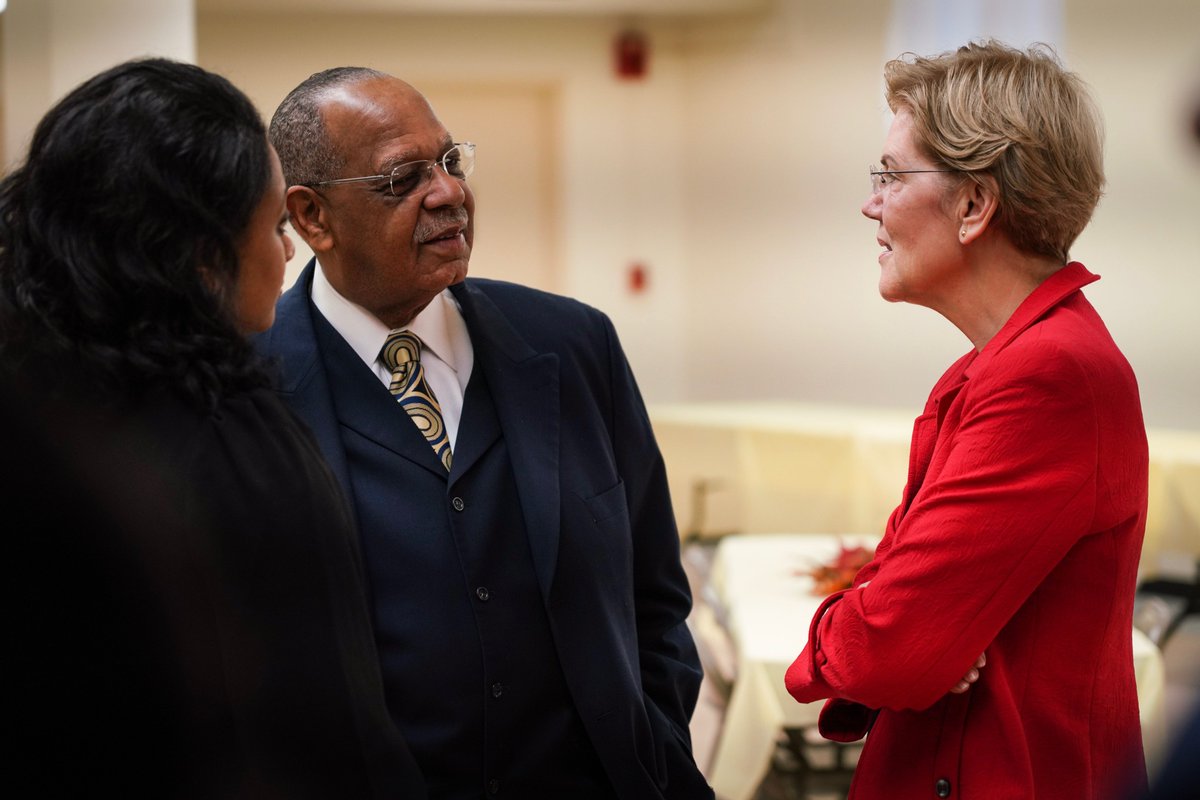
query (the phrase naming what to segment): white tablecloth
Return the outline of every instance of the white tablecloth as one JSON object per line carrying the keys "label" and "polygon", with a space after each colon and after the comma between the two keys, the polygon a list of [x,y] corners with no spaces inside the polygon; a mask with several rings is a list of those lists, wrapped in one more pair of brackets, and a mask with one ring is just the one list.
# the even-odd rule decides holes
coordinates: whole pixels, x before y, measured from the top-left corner
{"label": "white tablecloth", "polygon": [[[879,539],[865,536],[774,533],[725,537],[718,544],[710,579],[717,598],[724,606],[736,653],[737,675],[708,777],[719,797],[729,800],[749,800],[768,771],[776,739],[781,729],[815,724],[822,703],[798,704],[784,688],[784,673],[806,644],[808,625],[822,598],[812,594],[812,579],[800,573],[835,556],[840,545],[873,547]],[[1134,628],[1134,656],[1147,750],[1162,745],[1163,668],[1160,651]]]}

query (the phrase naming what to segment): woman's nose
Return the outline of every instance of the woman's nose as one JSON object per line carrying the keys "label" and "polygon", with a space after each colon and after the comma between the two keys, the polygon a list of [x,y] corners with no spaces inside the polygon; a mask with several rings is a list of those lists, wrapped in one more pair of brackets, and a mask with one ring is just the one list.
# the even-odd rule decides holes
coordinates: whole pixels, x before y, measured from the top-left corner
{"label": "woman's nose", "polygon": [[868,218],[878,221],[881,217],[882,199],[882,193],[871,193],[861,208],[861,213]]}

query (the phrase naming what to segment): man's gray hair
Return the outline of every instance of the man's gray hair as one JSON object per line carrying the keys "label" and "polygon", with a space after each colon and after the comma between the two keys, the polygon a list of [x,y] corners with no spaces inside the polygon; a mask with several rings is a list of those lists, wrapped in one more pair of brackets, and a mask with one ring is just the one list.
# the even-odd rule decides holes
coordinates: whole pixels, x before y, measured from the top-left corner
{"label": "man's gray hair", "polygon": [[279,156],[285,181],[288,186],[310,184],[339,177],[339,172],[345,167],[345,157],[329,139],[321,111],[322,100],[330,89],[374,78],[389,77],[384,73],[370,68],[349,66],[332,68],[313,74],[290,92],[276,109],[269,126],[269,137]]}

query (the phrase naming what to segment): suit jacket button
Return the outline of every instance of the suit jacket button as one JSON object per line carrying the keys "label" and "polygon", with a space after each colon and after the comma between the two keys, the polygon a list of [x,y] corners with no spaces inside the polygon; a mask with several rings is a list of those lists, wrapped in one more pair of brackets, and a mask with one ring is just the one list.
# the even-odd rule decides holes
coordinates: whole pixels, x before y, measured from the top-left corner
{"label": "suit jacket button", "polygon": [[951,786],[950,781],[944,778],[936,780],[935,787],[935,792],[938,798],[948,798],[951,794]]}
{"label": "suit jacket button", "polygon": [[494,698],[498,698],[502,696],[504,687],[501,683],[497,682],[492,685],[491,690],[492,695]]}
{"label": "suit jacket button", "polygon": [[490,779],[487,784],[487,790],[489,794],[498,794],[500,787],[499,781],[495,779]]}
{"label": "suit jacket button", "polygon": [[490,593],[487,587],[481,587],[476,588],[475,593],[479,600],[484,602],[488,601],[490,597]]}
{"label": "suit jacket button", "polygon": [[452,507],[457,511],[463,511],[465,507],[465,503],[462,498],[457,496],[452,499]]}

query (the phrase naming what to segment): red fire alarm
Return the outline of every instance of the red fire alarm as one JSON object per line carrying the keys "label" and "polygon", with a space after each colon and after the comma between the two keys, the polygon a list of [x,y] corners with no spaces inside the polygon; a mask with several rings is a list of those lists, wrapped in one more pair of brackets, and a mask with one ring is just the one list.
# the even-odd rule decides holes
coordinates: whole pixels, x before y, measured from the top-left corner
{"label": "red fire alarm", "polygon": [[631,294],[638,294],[642,293],[646,290],[648,282],[648,273],[646,268],[641,262],[634,262],[629,265],[627,274],[628,280],[628,287]]}
{"label": "red fire alarm", "polygon": [[647,70],[648,50],[648,44],[645,35],[635,30],[627,30],[618,34],[615,43],[615,68],[618,78],[626,80],[636,80],[644,78]]}

